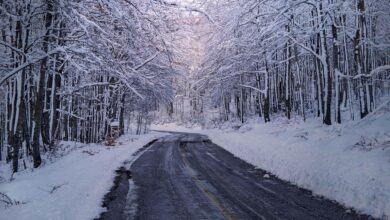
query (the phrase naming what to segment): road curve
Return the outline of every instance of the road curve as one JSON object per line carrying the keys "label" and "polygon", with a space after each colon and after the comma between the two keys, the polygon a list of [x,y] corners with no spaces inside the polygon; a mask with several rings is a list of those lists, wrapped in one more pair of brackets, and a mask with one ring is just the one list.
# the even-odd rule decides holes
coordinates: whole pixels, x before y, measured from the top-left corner
{"label": "road curve", "polygon": [[272,176],[264,177],[265,172],[255,168],[251,165],[243,161],[209,141],[206,136],[196,134],[176,133],[160,139],[144,152],[131,166],[132,177],[136,186],[137,202],[137,208],[135,219],[161,220],[190,219],[275,219],[370,219],[364,215],[359,215],[329,200],[314,196],[311,192],[297,187]]}

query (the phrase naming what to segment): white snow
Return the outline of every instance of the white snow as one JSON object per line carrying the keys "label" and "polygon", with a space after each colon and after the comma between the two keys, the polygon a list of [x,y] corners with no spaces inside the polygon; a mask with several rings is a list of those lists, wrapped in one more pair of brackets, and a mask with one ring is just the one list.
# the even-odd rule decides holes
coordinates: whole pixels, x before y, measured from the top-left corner
{"label": "white snow", "polygon": [[151,130],[160,131],[164,131],[183,132],[187,132],[191,133],[198,132],[204,132],[204,130],[199,126],[194,125],[196,126],[187,127],[180,125],[179,125],[176,123],[166,123],[162,124],[152,124],[150,128]]}
{"label": "white snow", "polygon": [[361,121],[349,122],[342,125],[324,126],[319,119],[311,119],[305,123],[300,120],[273,119],[272,123],[265,124],[260,122],[246,124],[238,130],[230,129],[210,129],[206,130],[185,128],[173,124],[161,125],[154,125],[152,129],[193,132],[207,134],[213,142],[252,164],[273,174],[283,179],[310,190],[315,194],[324,196],[361,212],[385,219],[390,218],[390,105],[388,104]]}
{"label": "white snow", "polygon": [[119,123],[120,125],[119,121],[113,121],[115,122],[111,122],[110,125],[111,126],[115,127],[119,127]]}
{"label": "white snow", "polygon": [[[113,184],[114,172],[124,161],[133,159],[132,154],[151,140],[164,134],[153,132],[152,133],[138,136],[132,135],[128,135],[121,137],[118,141],[116,146],[107,148],[106,146],[96,144],[92,144],[82,147],[78,147],[52,163],[47,163],[42,167],[37,169],[32,172],[26,170],[15,175],[13,181],[7,181],[0,184],[0,192],[5,193],[12,199],[25,204],[14,205],[6,207],[0,207],[0,219],[35,220],[48,219],[81,220],[92,219],[98,216],[104,210],[101,206],[102,200],[105,194],[109,191]],[[53,187],[57,188],[51,193]],[[5,172],[0,172],[1,176]]]}

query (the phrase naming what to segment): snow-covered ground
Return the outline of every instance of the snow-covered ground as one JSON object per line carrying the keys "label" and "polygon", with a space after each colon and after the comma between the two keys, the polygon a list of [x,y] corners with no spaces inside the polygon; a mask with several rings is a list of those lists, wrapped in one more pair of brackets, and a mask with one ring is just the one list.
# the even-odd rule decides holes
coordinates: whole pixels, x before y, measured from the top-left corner
{"label": "snow-covered ground", "polygon": [[310,119],[305,123],[299,120],[273,119],[272,123],[265,124],[259,121],[246,124],[237,130],[227,128],[223,129],[213,129],[203,130],[198,127],[194,128],[186,128],[173,124],[154,125],[151,129],[202,133],[208,135],[212,141],[231,152],[235,155],[283,179],[313,191],[317,195],[321,195],[341,203],[348,207],[352,207],[361,212],[385,219],[390,219],[390,105],[388,104],[363,120],[351,122],[342,125],[324,126],[319,119]]}
{"label": "snow-covered ground", "polygon": [[[337,201],[347,206],[379,218],[388,219],[390,214],[390,103],[362,120],[346,123],[342,125],[324,126],[318,119],[311,119],[304,123],[300,120],[287,120],[282,117],[273,119],[272,123],[265,124],[259,120],[248,123],[236,130],[227,125],[221,129],[203,129],[199,127],[186,128],[174,124],[154,125],[151,129],[201,133],[209,135],[213,142],[223,147],[237,156],[279,177],[311,190],[315,193]],[[41,168],[33,170],[29,168],[14,175],[11,180],[9,165],[0,164],[0,192],[6,194],[17,204],[6,207],[0,202],[0,219],[91,219],[98,216],[104,210],[101,206],[102,200],[113,184],[114,172],[126,160],[135,159],[130,155],[151,140],[166,134],[151,132],[150,134],[137,136],[128,135],[120,138],[116,146],[108,148],[99,144],[83,145],[71,142],[63,142],[59,155],[45,156],[45,163]]]}
{"label": "snow-covered ground", "polygon": [[132,154],[151,140],[164,135],[160,133],[152,132],[145,135],[135,136],[127,135],[120,138],[117,142],[116,146],[108,147],[98,144],[82,145],[70,142],[63,142],[68,147],[63,147],[65,156],[51,159],[47,158],[43,167],[33,170],[29,169],[25,170],[13,176],[13,180],[9,181],[10,177],[7,171],[10,167],[0,164],[0,176],[2,176],[2,182],[0,182],[0,192],[7,195],[18,204],[8,206],[4,208],[4,203],[0,203],[0,219],[34,220],[48,219],[81,220],[92,219],[96,217],[104,210],[101,206],[104,195],[109,191],[113,184],[114,172],[125,161],[134,159]]}

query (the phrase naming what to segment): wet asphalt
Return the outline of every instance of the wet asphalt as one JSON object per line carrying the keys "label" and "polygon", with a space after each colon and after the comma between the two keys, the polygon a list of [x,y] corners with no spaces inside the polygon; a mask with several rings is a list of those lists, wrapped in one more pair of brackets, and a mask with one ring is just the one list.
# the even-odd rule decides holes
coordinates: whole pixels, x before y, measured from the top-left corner
{"label": "wet asphalt", "polygon": [[298,187],[252,166],[211,142],[206,136],[198,134],[175,133],[154,141],[130,167],[131,174],[123,169],[118,174],[115,185],[105,200],[108,211],[102,214],[101,219],[134,219],[157,220],[182,220],[192,219],[196,220],[209,219],[217,220],[222,219],[241,219],[245,220],[256,219],[296,219],[300,220],[313,219],[373,219],[365,215],[360,215],[353,210],[344,207],[333,201],[314,195],[309,191]]}

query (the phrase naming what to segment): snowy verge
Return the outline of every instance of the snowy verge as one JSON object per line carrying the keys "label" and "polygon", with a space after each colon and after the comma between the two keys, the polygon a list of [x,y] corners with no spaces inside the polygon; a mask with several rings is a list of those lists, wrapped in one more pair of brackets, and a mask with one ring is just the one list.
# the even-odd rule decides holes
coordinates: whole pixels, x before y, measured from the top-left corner
{"label": "snowy verge", "polygon": [[174,124],[154,125],[151,129],[202,133],[208,135],[213,142],[229,151],[238,157],[285,180],[307,189],[312,190],[314,194],[323,196],[364,213],[383,219],[389,219],[390,215],[390,108],[388,104],[379,111],[363,120],[347,123],[343,125],[325,126],[318,119],[311,119],[305,123],[299,120],[274,119],[272,123],[265,124],[259,122],[246,124],[237,130],[231,129],[211,129],[207,130],[183,128]]}
{"label": "snowy verge", "polygon": [[106,146],[95,144],[90,144],[83,147],[78,147],[63,157],[32,172],[22,172],[14,176],[14,180],[0,183],[0,192],[4,193],[14,200],[19,202],[19,204],[6,207],[0,207],[0,219],[16,219],[20,220],[29,219],[47,219],[82,220],[96,218],[104,210],[101,206],[104,195],[109,191],[113,184],[113,180],[115,176],[115,171],[124,161],[132,159],[132,154],[150,141],[166,134],[152,132],[148,134],[137,136],[131,135],[127,135],[120,138],[116,146],[107,148]]}

